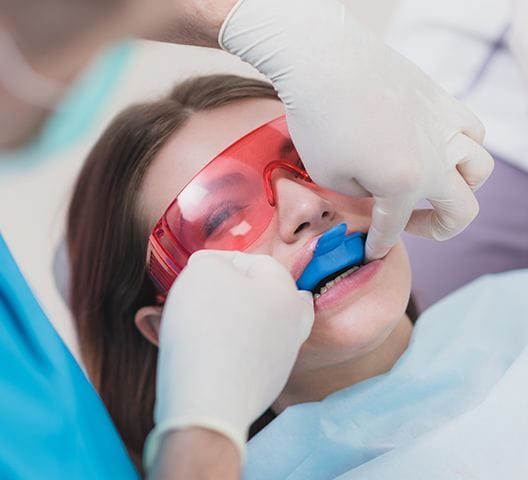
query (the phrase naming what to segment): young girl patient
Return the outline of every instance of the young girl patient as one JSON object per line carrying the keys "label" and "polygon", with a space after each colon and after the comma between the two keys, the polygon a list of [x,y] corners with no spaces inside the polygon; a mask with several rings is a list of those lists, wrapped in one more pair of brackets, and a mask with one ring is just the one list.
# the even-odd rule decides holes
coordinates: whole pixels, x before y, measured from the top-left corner
{"label": "young girl patient", "polygon": [[[68,216],[68,246],[72,270],[70,303],[78,329],[83,359],[90,374],[135,461],[139,466],[146,436],[152,427],[158,334],[165,286],[173,280],[152,267],[148,236],[174,200],[204,167],[234,142],[263,125],[281,125],[284,110],[272,87],[261,81],[231,76],[207,76],[186,81],[161,100],[130,107],[116,118],[92,150],[78,180]],[[383,373],[390,371],[407,349],[412,331],[413,312],[409,305],[411,279],[408,256],[402,243],[398,243],[385,258],[361,267],[345,277],[314,289],[315,321],[312,333],[302,348],[287,384],[269,411],[254,426],[252,434],[290,406],[312,405],[348,387],[369,385],[364,379],[386,379],[385,384],[395,381]],[[306,175],[287,134],[276,155],[271,148],[267,165],[287,158],[287,162],[269,170],[269,193],[273,198],[273,209],[267,204],[269,219],[251,242],[233,243],[229,248],[270,255],[288,268],[297,280],[310,260],[318,238],[335,225],[346,224],[348,232],[367,232],[371,221],[372,199],[349,197],[317,187]],[[347,447],[356,453],[336,457],[339,447],[325,460],[325,438],[317,431],[317,446],[306,439],[320,428],[338,431],[331,421],[322,427],[318,413],[308,409],[301,423],[295,424],[295,406],[280,416],[255,439],[264,447],[250,450],[249,472],[262,478],[283,478],[297,471],[291,478],[330,478],[391,448],[387,442],[392,432],[383,432],[385,444],[374,436],[375,448],[367,448],[365,441]],[[177,259],[182,267],[194,244],[204,249],[226,244],[221,235],[237,226],[239,238],[247,234],[233,218],[246,218],[258,195],[256,189],[253,197],[245,195],[245,203],[213,205],[204,193],[199,208],[211,212],[206,225],[196,232],[191,221],[178,240],[187,254]],[[315,448],[322,456],[323,465],[329,462],[320,476],[306,474],[318,471],[315,464],[298,471],[297,463]],[[241,172],[233,167],[214,188],[228,188],[231,196],[245,187],[236,181]],[[265,435],[269,429],[277,461],[259,465],[255,457],[270,458]],[[426,380],[422,380],[425,406],[429,397],[438,409],[450,396],[430,397]],[[345,425],[350,421],[357,426],[357,419],[347,418],[350,412],[342,407],[336,418]],[[298,450],[304,444],[307,449],[291,455],[286,452],[292,439]],[[415,424],[415,432],[427,431],[434,421]],[[363,430],[367,431],[378,422],[373,413]],[[383,410],[390,415],[394,406],[388,397]],[[412,378],[405,376],[400,390],[404,392]],[[186,203],[188,187],[177,202]],[[150,267],[155,270],[154,283],[147,272]],[[253,162],[251,149],[247,151],[247,164]],[[381,399],[376,394],[369,401],[373,405]],[[468,404],[466,391],[463,401],[451,405]],[[364,415],[367,403],[357,406]],[[469,380],[467,392],[475,391]],[[172,219],[182,225],[183,218]],[[348,443],[344,435],[340,444]],[[409,418],[400,421],[407,426]]]}

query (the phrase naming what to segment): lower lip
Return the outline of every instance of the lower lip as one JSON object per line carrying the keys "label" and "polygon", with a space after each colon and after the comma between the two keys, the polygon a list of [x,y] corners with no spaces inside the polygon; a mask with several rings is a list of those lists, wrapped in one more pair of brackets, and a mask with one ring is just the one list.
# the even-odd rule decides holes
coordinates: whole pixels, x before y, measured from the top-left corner
{"label": "lower lip", "polygon": [[350,299],[352,294],[358,293],[368,286],[383,266],[384,259],[372,261],[352,274],[343,279],[333,286],[316,300],[314,302],[316,312],[336,307],[344,301]]}

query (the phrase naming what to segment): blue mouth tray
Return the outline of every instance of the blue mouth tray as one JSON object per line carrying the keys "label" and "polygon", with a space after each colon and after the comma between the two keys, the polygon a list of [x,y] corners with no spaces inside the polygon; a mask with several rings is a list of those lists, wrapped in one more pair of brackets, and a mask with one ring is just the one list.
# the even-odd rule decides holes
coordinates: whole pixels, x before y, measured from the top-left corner
{"label": "blue mouth tray", "polygon": [[346,236],[347,225],[343,223],[332,228],[323,234],[319,239],[315,248],[312,259],[306,267],[301,276],[297,282],[297,287],[301,290],[313,290],[322,279],[340,270],[360,264],[364,261],[366,235],[360,232],[356,232]]}

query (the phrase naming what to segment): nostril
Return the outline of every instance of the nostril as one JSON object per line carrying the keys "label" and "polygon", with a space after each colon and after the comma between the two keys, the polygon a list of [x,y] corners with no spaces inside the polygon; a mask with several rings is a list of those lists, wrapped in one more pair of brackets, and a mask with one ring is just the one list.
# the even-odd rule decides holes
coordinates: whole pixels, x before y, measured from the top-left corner
{"label": "nostril", "polygon": [[321,218],[328,218],[326,217],[330,216],[330,212],[326,211],[324,211],[321,216]]}
{"label": "nostril", "polygon": [[298,226],[294,232],[294,234],[296,234],[300,232],[304,229],[310,225],[309,222],[304,222]]}

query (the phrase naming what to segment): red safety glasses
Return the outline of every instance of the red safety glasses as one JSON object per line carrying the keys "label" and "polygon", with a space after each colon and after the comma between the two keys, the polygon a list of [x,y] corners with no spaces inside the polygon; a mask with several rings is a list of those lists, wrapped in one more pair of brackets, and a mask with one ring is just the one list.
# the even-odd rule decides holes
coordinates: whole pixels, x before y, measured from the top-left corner
{"label": "red safety glasses", "polygon": [[148,273],[162,296],[166,295],[172,284],[187,262],[192,253],[204,249],[231,250],[245,251],[263,234],[275,213],[275,202],[272,180],[273,172],[278,168],[287,170],[304,181],[311,182],[293,145],[287,129],[286,117],[282,116],[252,131],[227,148],[204,167],[178,194],[157,223],[149,238],[147,262]]}

